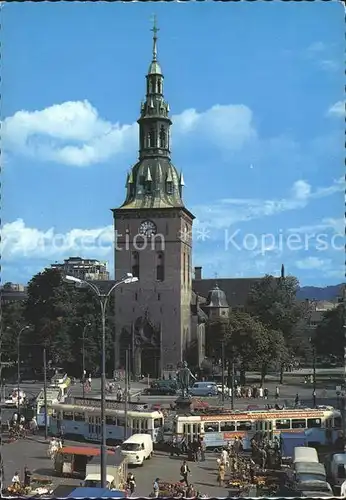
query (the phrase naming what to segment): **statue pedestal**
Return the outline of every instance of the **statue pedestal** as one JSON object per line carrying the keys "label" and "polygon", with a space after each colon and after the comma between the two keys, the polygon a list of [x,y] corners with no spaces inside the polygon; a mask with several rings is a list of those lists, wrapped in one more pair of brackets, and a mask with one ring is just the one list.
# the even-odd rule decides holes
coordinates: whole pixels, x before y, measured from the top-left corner
{"label": "statue pedestal", "polygon": [[176,410],[178,414],[181,414],[190,413],[191,409],[192,399],[189,397],[187,397],[179,396],[175,402],[176,406]]}

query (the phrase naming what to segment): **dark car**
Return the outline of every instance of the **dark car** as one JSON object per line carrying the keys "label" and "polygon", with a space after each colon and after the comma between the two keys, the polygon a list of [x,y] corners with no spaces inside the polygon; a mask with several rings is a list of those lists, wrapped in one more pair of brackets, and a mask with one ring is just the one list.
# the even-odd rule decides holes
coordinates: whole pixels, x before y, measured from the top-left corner
{"label": "dark car", "polygon": [[172,396],[176,395],[176,390],[171,387],[152,387],[145,389],[143,392],[144,395],[155,395],[168,396]]}

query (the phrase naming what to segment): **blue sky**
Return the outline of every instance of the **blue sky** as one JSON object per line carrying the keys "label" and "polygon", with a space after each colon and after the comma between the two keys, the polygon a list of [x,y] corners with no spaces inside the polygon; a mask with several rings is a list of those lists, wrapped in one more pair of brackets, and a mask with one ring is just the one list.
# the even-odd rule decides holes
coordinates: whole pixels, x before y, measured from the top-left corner
{"label": "blue sky", "polygon": [[119,206],[124,200],[126,171],[136,162],[138,147],[136,122],[145,89],[145,76],[151,57],[151,17],[155,12],[160,27],[158,54],[165,78],[165,98],[169,102],[174,123],[172,159],[177,168],[183,170],[186,185],[184,198],[186,206],[196,215],[194,238],[194,265],[202,265],[204,276],[244,277],[278,273],[282,262],[289,273],[298,277],[302,285],[324,285],[344,281],[343,223],[344,201],[343,163],[344,103],[343,85],[344,13],[341,3],[302,2],[241,3],[78,3],[48,3],[6,4],[2,12],[3,208],[2,281],[26,282],[45,266],[73,255],[108,260],[112,271],[112,215],[109,209]]}

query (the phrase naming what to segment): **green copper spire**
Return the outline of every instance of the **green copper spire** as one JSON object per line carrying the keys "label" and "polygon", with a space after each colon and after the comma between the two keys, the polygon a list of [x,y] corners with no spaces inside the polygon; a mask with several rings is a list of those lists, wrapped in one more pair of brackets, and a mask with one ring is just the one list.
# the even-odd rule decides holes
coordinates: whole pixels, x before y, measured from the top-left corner
{"label": "green copper spire", "polygon": [[182,196],[182,179],[170,159],[170,130],[172,123],[169,116],[169,104],[164,100],[163,88],[164,77],[157,59],[157,34],[159,30],[157,26],[156,17],[154,17],[152,31],[153,37],[152,60],[146,78],[146,95],[141,104],[139,123],[139,159],[137,163],[132,169],[127,178],[127,197],[121,208],[128,209],[163,208],[184,207]]}

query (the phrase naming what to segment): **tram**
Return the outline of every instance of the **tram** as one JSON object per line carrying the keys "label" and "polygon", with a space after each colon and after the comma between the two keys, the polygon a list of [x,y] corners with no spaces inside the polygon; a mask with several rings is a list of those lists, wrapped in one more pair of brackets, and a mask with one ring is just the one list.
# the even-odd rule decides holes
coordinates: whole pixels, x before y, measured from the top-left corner
{"label": "tram", "polygon": [[282,432],[306,432],[307,441],[322,444],[329,444],[335,441],[340,433],[342,424],[341,413],[332,407],[318,407],[314,409],[305,408],[295,409],[239,411],[228,411],[197,415],[179,415],[175,417],[173,424],[173,434],[179,439],[183,438],[192,439],[198,435],[203,436],[206,447],[210,449],[218,449],[237,437],[241,437],[245,448],[250,447],[250,439],[258,432],[264,432],[273,437],[279,437]]}
{"label": "tram", "polygon": [[[124,409],[112,409],[112,402],[106,402],[106,440],[109,445],[117,444],[132,435],[138,433],[146,433],[150,434],[154,443],[157,443],[163,440],[164,416],[160,411],[134,410],[125,411]],[[101,439],[101,410],[100,406],[86,406],[71,404],[64,404],[58,403],[52,405],[52,414],[49,421],[49,430],[54,435],[62,432],[66,438],[75,439],[82,439],[88,441],[99,442]],[[127,431],[125,431],[125,413],[127,413]]]}

